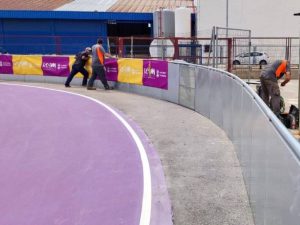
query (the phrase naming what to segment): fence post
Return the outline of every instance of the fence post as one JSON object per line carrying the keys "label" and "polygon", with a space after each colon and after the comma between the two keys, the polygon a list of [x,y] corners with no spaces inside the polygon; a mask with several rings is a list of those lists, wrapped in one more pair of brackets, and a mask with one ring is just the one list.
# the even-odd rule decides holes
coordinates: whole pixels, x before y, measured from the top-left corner
{"label": "fence post", "polygon": [[179,51],[178,40],[176,37],[174,40],[174,48],[175,50],[174,55],[174,59],[179,59]]}
{"label": "fence post", "polygon": [[131,48],[130,52],[131,54],[131,58],[133,58],[133,36],[131,36]]}
{"label": "fence post", "polygon": [[228,72],[232,72],[232,42],[233,42],[232,38],[227,38],[228,52],[227,50],[228,54],[228,57],[227,55],[228,60],[227,69]]}
{"label": "fence post", "polygon": [[[298,46],[299,44],[298,49],[298,109],[300,109],[300,36],[298,38]],[[300,118],[298,122],[298,128],[300,134]],[[299,111],[299,119],[300,117],[300,110]]]}
{"label": "fence post", "polygon": [[123,38],[120,37],[118,40],[118,55],[121,59],[123,56],[124,41]]}

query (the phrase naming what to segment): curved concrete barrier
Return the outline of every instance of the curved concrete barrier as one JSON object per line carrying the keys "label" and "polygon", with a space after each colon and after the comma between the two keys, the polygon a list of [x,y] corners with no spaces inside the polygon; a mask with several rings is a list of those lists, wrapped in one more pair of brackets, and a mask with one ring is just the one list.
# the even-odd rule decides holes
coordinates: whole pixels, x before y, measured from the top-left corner
{"label": "curved concrete barrier", "polygon": [[300,167],[299,163],[300,155],[300,145],[297,141],[263,102],[259,96],[243,81],[234,75],[220,70],[190,64],[171,62],[169,65],[169,91],[159,90],[125,84],[116,84],[120,89],[165,100],[193,109],[211,120],[225,131],[234,144],[236,150],[240,161],[247,190],[256,225],[265,224],[295,225],[299,224],[300,216],[300,180],[299,176],[300,172]]}

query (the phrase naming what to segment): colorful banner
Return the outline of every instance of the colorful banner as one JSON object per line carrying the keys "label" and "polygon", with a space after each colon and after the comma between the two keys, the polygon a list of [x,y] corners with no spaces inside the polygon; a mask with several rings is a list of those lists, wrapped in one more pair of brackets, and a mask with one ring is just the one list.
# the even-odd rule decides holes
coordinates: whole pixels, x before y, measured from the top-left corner
{"label": "colorful banner", "polygon": [[43,75],[52,76],[68,76],[70,72],[69,63],[69,57],[67,57],[61,56],[63,57],[55,56],[44,56],[43,55],[42,60],[41,68],[43,72]]}
{"label": "colorful banner", "polygon": [[13,65],[13,70],[14,74],[21,75],[43,75],[43,73],[41,69],[42,59],[42,57],[41,56],[37,56],[17,55],[13,55],[12,59]]}
{"label": "colorful banner", "polygon": [[154,87],[164,89],[168,89],[168,64],[166,61],[158,60],[144,60],[143,65],[143,85],[146,86]]}
{"label": "colorful banner", "polygon": [[10,55],[4,55],[0,54],[0,73],[3,74],[13,74],[13,67],[12,56]]}
{"label": "colorful banner", "polygon": [[118,79],[118,60],[116,59],[110,58],[112,59],[106,59],[105,62],[106,73],[106,77],[108,81],[117,81]]}
{"label": "colorful banner", "polygon": [[[92,58],[90,58],[86,63],[85,68],[88,72],[89,73],[89,77],[91,77],[92,71],[92,67],[91,66],[92,62]],[[79,73],[74,77],[79,77],[78,75]],[[81,74],[80,73],[80,77],[83,77]]]}
{"label": "colorful banner", "polygon": [[142,85],[143,75],[143,60],[141,59],[121,59],[119,60],[118,61],[118,69],[119,67],[118,81],[121,82],[135,84]]}
{"label": "colorful banner", "polygon": [[[119,60],[111,58],[105,61],[106,75],[107,81],[113,81],[141,85],[164,89],[168,89],[168,62],[161,60],[124,59],[119,59]],[[28,75],[35,75],[56,76],[65,77],[69,75],[71,67],[75,60],[74,56],[39,56],[17,55],[8,55],[0,54],[0,73],[5,74]],[[90,74],[92,73],[91,62],[90,58],[85,67]],[[75,77],[82,78],[82,74],[78,73]]]}

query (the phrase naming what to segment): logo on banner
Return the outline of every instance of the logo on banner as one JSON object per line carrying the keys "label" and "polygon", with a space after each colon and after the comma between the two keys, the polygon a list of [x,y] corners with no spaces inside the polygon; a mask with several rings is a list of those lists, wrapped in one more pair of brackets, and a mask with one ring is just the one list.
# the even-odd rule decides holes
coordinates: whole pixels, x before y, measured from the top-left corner
{"label": "logo on banner", "polygon": [[0,61],[0,67],[11,67],[12,65],[12,63],[10,62],[4,61]]}
{"label": "logo on banner", "polygon": [[151,62],[149,62],[147,68],[144,68],[144,73],[147,77],[149,79],[153,78],[153,79],[161,77],[167,77],[167,73],[163,71],[161,71],[158,69],[154,68],[151,66]]}
{"label": "logo on banner", "polygon": [[53,63],[43,62],[42,66],[43,68],[51,70],[52,69],[57,70],[55,69],[60,70],[67,69],[68,67],[68,65],[57,63]]}
{"label": "logo on banner", "polygon": [[117,73],[118,71],[119,70],[115,67],[106,67],[106,72],[111,73]]}
{"label": "logo on banner", "polygon": [[154,68],[151,68],[151,62],[149,62],[148,67],[144,69],[144,73],[149,76],[147,77],[150,78],[151,78],[151,77],[156,75],[156,72]]}
{"label": "logo on banner", "polygon": [[154,87],[163,89],[167,89],[168,87],[168,64],[166,61],[150,60],[144,60],[143,65],[143,85],[146,86]]}
{"label": "logo on banner", "polygon": [[15,66],[22,67],[30,68],[34,68],[34,65],[31,63],[27,61],[18,61],[20,62],[15,62]]}
{"label": "logo on banner", "polygon": [[133,75],[138,75],[140,74],[140,70],[132,67],[130,66],[123,66],[122,68],[121,66],[120,72]]}
{"label": "logo on banner", "polygon": [[45,68],[52,69],[50,68],[55,69],[56,69],[56,63],[46,63],[44,62],[42,66]]}

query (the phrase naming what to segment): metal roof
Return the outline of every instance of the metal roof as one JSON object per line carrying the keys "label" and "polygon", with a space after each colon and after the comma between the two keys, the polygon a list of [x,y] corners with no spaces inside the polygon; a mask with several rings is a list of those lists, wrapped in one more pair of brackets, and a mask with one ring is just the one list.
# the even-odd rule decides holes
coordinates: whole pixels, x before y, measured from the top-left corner
{"label": "metal roof", "polygon": [[106,20],[141,21],[153,21],[153,13],[128,13],[106,12],[85,12],[63,11],[38,11],[16,10],[0,10],[0,18],[29,19],[69,19],[92,20]]}
{"label": "metal roof", "polygon": [[108,10],[111,6],[115,4],[118,0],[75,0],[56,9],[54,10],[71,11],[88,11],[92,12],[94,11],[103,12]]}
{"label": "metal roof", "polygon": [[73,1],[74,0],[0,0],[0,9],[3,10],[53,10],[63,5]]}
{"label": "metal roof", "polygon": [[162,8],[167,9],[174,9],[180,7],[185,7],[190,8],[193,10],[195,10],[194,4],[194,0],[118,0],[112,7],[108,9],[108,11],[115,12],[153,12],[162,9]]}
{"label": "metal roof", "polygon": [[186,7],[195,10],[194,4],[194,0],[0,0],[0,10],[39,10],[37,11],[45,10],[69,11],[73,11],[104,12],[136,12],[138,13],[143,12],[152,13],[155,11],[162,9],[174,9],[180,7]]}

